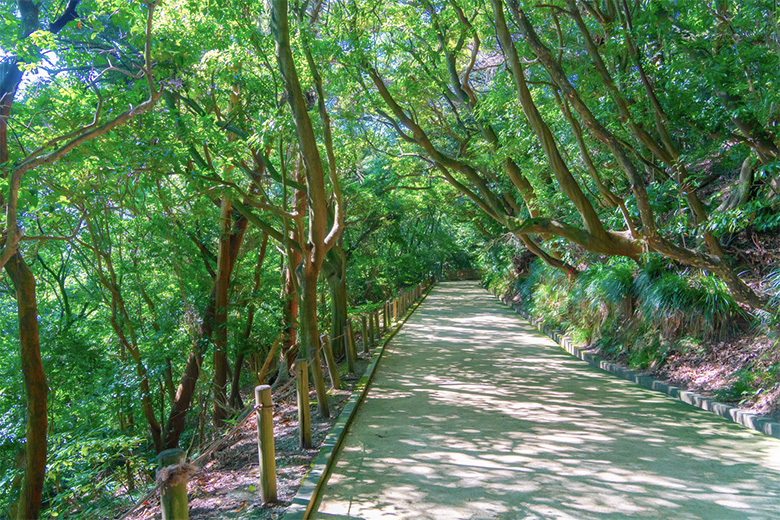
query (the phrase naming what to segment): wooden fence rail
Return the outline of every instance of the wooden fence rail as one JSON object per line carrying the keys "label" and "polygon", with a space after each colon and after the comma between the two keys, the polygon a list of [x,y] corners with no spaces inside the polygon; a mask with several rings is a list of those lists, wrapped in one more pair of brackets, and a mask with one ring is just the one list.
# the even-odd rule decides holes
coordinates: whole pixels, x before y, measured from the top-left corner
{"label": "wooden fence rail", "polygon": [[[333,389],[340,389],[339,367],[334,357],[332,342],[338,340],[343,342],[349,372],[354,374],[357,351],[355,333],[352,319],[348,318],[345,324],[343,338],[329,338],[327,334],[321,336],[319,345],[309,351],[309,360],[297,359],[294,366],[297,395],[299,442],[300,448],[307,449],[312,447],[311,415],[309,395],[310,391],[309,371],[315,385],[324,384],[320,359],[320,351],[324,354],[328,373]],[[145,503],[159,488],[161,495],[162,519],[188,519],[188,511],[186,487],[189,476],[197,470],[197,463],[207,457],[243,426],[251,415],[252,406],[248,406],[240,416],[236,425],[223,437],[213,443],[192,463],[186,462],[186,452],[178,448],[161,452],[158,458],[160,468],[156,487],[121,517],[126,517]],[[262,384],[255,388],[255,404],[254,409],[257,421],[258,457],[260,464],[261,494],[264,504],[277,501],[276,463],[273,430],[273,407],[271,386]],[[369,348],[377,345],[382,336],[390,332],[392,323],[400,321],[423,295],[434,280],[428,279],[383,302],[381,306],[360,316],[360,338],[363,354],[369,354]],[[317,402],[321,417],[328,417],[328,404]],[[267,371],[267,360],[262,370]]]}

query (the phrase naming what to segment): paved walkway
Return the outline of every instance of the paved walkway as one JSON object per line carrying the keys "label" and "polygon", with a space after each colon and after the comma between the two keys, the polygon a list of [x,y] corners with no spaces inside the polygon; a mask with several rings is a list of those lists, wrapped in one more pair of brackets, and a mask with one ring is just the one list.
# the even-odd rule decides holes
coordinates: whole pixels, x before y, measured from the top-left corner
{"label": "paved walkway", "polygon": [[780,442],[743,428],[718,417],[615,378],[574,359],[471,281],[439,284],[388,346],[370,391],[353,424],[315,517],[322,519],[604,519],[633,518],[730,520],[777,518],[780,513]]}

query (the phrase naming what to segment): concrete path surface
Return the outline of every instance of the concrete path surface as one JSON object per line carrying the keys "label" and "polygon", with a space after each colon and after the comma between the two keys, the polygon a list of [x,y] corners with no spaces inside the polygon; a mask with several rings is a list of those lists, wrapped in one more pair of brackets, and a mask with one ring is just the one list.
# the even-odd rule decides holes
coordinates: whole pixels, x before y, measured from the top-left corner
{"label": "concrete path surface", "polygon": [[336,520],[373,519],[602,519],[635,518],[724,520],[777,518],[780,513],[780,442],[706,412],[613,377],[574,358],[471,281],[438,284],[386,349],[368,396],[357,415],[325,490],[315,518]]}

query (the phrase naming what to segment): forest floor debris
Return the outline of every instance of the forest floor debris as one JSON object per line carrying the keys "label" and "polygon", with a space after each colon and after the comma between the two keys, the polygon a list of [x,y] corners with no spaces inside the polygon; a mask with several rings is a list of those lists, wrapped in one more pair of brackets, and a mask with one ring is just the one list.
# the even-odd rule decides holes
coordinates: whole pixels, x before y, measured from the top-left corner
{"label": "forest floor debris", "polygon": [[778,408],[780,395],[780,386],[775,382],[780,368],[780,351],[777,347],[777,341],[763,335],[747,335],[723,341],[701,345],[669,356],[666,361],[653,375],[670,383],[712,397],[717,400],[734,404],[747,411],[767,416],[780,421],[780,412]]}
{"label": "forest floor debris", "polygon": [[[264,506],[260,494],[260,473],[258,461],[256,418],[254,414],[239,431],[233,441],[214,453],[213,457],[190,480],[188,486],[190,520],[211,520],[224,519],[247,520],[264,520],[280,518],[291,503],[320,448],[354,389],[359,377],[341,373],[341,390],[329,390],[331,414],[330,419],[322,420],[317,414],[316,395],[311,391],[311,408],[313,449],[306,450],[299,448],[296,396],[295,386],[291,386],[275,397],[274,430],[277,472],[278,502]],[[133,514],[128,520],[149,520],[162,518],[157,496],[149,505]],[[360,354],[356,364],[356,374],[363,374],[369,362],[370,355]]]}

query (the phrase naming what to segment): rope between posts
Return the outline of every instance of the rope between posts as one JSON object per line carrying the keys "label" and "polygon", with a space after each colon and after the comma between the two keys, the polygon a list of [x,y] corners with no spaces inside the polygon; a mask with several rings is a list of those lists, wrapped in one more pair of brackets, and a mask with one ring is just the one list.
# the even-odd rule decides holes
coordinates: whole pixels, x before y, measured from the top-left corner
{"label": "rope between posts", "polygon": [[202,460],[213,453],[215,451],[226,441],[238,432],[238,431],[251,417],[251,411],[255,410],[256,412],[258,407],[255,405],[248,405],[241,414],[247,414],[235,424],[232,429],[220,439],[212,443],[204,452],[200,454],[196,460],[191,463],[197,464]]}
{"label": "rope between posts", "polygon": [[[274,405],[267,407],[260,405],[248,405],[241,413],[238,417],[242,417],[229,431],[218,440],[214,442],[192,462],[186,462],[176,465],[172,465],[162,469],[160,473],[165,472],[169,474],[179,472],[186,472],[188,477],[194,474],[200,469],[199,464],[203,459],[209,456],[215,451],[227,440],[236,434],[239,430],[252,416],[250,412],[255,411],[259,411],[264,408],[274,408]],[[158,478],[155,487],[140,499],[126,512],[118,520],[124,520],[155,495],[157,491],[167,484],[169,479],[164,476],[162,478]]]}

